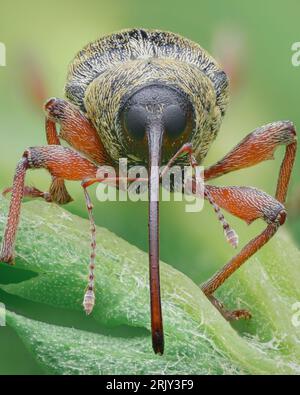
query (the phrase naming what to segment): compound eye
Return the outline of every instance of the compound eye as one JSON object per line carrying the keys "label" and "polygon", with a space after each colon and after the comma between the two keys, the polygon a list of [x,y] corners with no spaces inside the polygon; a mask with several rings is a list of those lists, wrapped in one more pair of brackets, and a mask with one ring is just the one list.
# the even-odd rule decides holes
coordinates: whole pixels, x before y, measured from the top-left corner
{"label": "compound eye", "polygon": [[141,106],[133,106],[129,108],[129,110],[125,113],[125,117],[124,119],[125,123],[125,127],[130,136],[137,140],[141,140],[144,138],[146,129],[147,119],[147,115],[145,109]]}
{"label": "compound eye", "polygon": [[165,129],[166,132],[170,138],[174,138],[174,139],[178,137],[185,131],[187,123],[186,114],[185,112],[180,106],[176,105],[169,105],[165,110],[163,116],[163,122]]}

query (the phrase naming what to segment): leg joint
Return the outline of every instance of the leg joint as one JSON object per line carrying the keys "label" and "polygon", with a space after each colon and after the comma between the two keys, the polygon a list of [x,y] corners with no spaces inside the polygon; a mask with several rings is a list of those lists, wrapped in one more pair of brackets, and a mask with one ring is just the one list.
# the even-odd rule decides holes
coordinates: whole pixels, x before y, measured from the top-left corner
{"label": "leg joint", "polygon": [[280,204],[278,209],[276,210],[274,210],[270,213],[264,215],[264,220],[269,224],[274,224],[280,226],[284,224],[286,220],[287,216],[287,211],[283,205],[281,204]]}
{"label": "leg joint", "polygon": [[280,225],[280,226],[284,224],[286,220],[287,216],[287,211],[284,209],[283,209],[279,211],[276,217],[274,222]]}
{"label": "leg joint", "polygon": [[55,122],[59,122],[65,117],[66,107],[66,101],[62,99],[56,98],[52,97],[54,98],[51,98],[45,103],[44,108],[45,113],[47,117],[51,120]]}
{"label": "leg joint", "polygon": [[39,168],[43,167],[44,163],[43,158],[42,151],[41,149],[37,149],[37,147],[30,147],[26,149],[23,154],[23,158],[27,158],[28,168]]}
{"label": "leg joint", "polygon": [[278,130],[278,135],[279,143],[285,144],[288,145],[294,143],[297,139],[297,135],[295,127],[292,121],[282,121],[282,125],[281,126]]}

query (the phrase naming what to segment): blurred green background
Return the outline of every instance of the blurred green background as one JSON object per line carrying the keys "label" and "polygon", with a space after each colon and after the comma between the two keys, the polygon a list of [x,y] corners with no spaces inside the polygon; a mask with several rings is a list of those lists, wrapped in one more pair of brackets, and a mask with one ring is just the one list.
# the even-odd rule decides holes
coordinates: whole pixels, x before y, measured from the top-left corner
{"label": "blurred green background", "polygon": [[[94,0],[10,1],[0,0],[0,41],[6,45],[8,66],[0,68],[0,188],[11,185],[15,165],[26,147],[45,144],[44,117],[39,100],[53,96],[62,97],[68,63],[82,46],[102,35],[128,27],[141,27],[168,30],[181,34],[199,43],[211,53],[223,64],[231,79],[231,98],[228,110],[218,137],[207,158],[206,165],[218,159],[254,128],[275,120],[290,119],[298,126],[300,122],[299,103],[300,67],[293,67],[291,45],[300,39],[299,25],[300,5],[297,0],[287,0],[281,3],[269,0],[245,2],[230,0],[225,2],[192,0],[185,1],[172,0],[144,2],[135,0],[112,1]],[[203,281],[224,263],[223,256],[232,256],[233,252],[230,246],[226,244],[220,226],[211,207],[206,205],[202,213],[185,213],[184,203],[164,202],[161,206],[161,258],[189,276],[197,283]],[[147,247],[147,203],[109,202],[95,204],[96,223],[107,228],[146,251]],[[30,303],[0,291],[0,300],[10,309],[41,320],[98,331],[97,325],[82,314],[69,314],[40,305]],[[0,373],[42,373],[17,337],[9,328],[0,328]],[[273,194],[283,150],[279,149],[275,160],[262,164],[257,167],[228,175],[217,181],[217,185],[253,185]],[[290,214],[287,225],[299,244],[300,240],[300,170],[298,157],[292,179],[288,201]],[[80,185],[68,182],[69,190],[75,200],[65,208],[83,217],[87,215]],[[261,228],[264,224],[254,224],[249,227],[227,214],[226,217],[239,233],[241,246]],[[46,191],[51,178],[45,171],[28,172],[27,183]],[[13,282],[25,279],[28,274],[0,265],[1,282]],[[119,334],[128,335],[125,328],[119,328]],[[110,329],[100,328],[108,333]]]}

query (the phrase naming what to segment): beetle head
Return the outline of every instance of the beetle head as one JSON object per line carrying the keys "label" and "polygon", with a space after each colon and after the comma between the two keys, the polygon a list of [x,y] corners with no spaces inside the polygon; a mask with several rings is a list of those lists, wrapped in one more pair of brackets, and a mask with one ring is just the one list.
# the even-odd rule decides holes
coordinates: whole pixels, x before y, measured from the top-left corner
{"label": "beetle head", "polygon": [[217,92],[210,78],[196,68],[182,62],[162,59],[152,59],[147,61],[143,60],[137,60],[123,64],[108,70],[92,81],[85,91],[84,107],[88,117],[94,124],[106,149],[113,161],[118,162],[119,158],[128,158],[129,164],[146,164],[148,157],[147,130],[151,124],[155,123],[160,125],[163,130],[162,145],[162,164],[166,163],[184,143],[192,143],[199,163],[205,156],[218,131],[222,116],[221,108],[217,101]]}
{"label": "beetle head", "polygon": [[119,115],[119,121],[126,140],[126,144],[130,149],[130,154],[138,158],[147,164],[151,155],[150,149],[154,150],[162,156],[163,162],[167,162],[171,157],[186,141],[190,140],[195,122],[194,108],[187,95],[175,87],[171,87],[165,84],[156,83],[141,87],[124,100],[120,108]]}

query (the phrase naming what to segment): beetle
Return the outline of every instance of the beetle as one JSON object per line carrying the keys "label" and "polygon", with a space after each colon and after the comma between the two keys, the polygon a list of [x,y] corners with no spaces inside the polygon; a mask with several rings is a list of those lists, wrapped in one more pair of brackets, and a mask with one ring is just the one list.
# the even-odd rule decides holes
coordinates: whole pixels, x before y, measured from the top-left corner
{"label": "beetle", "polygon": [[[149,267],[152,344],[155,353],[164,354],[164,342],[159,273],[159,213],[158,190],[161,178],[158,166],[176,164],[180,166],[202,164],[218,132],[228,104],[229,88],[227,75],[217,63],[200,45],[171,32],[135,28],[121,31],[101,38],[85,46],[75,57],[69,67],[65,89],[66,99],[52,98],[47,101],[44,108],[46,116],[45,126],[48,145],[26,149],[16,169],[12,187],[7,190],[12,192],[8,216],[0,254],[0,260],[12,264],[14,260],[14,247],[19,220],[22,198],[26,196],[43,198],[47,201],[66,205],[71,199],[63,180],[81,181],[85,196],[91,225],[91,251],[88,284],[83,303],[86,313],[91,313],[95,302],[94,277],[96,244],[92,205],[87,188],[94,183],[104,181],[96,173],[101,165],[111,165],[116,168],[120,158],[127,157],[130,165],[141,164],[148,166],[149,206]],[[222,159],[204,170],[203,177],[206,182],[230,172],[251,166],[272,158],[277,146],[284,145],[286,149],[279,173],[275,198],[256,188],[244,186],[218,187],[204,183],[204,196],[212,205],[222,223],[226,237],[233,246],[237,247],[237,236],[228,224],[221,212],[220,207],[248,223],[260,218],[267,223],[266,228],[243,248],[221,269],[201,286],[202,290],[226,319],[251,318],[250,312],[243,310],[228,311],[213,295],[217,288],[260,248],[269,241],[286,219],[285,201],[297,147],[295,126],[289,121],[278,121],[258,128],[248,135]],[[53,179],[48,193],[24,185],[25,175],[27,169],[47,168]],[[71,148],[60,145],[60,139],[67,141]],[[194,192],[196,183],[194,178],[193,187]]]}

